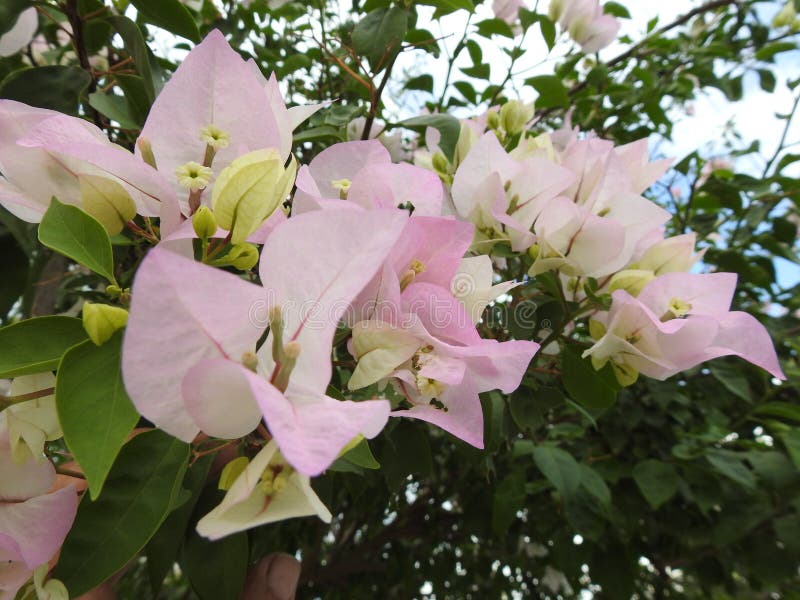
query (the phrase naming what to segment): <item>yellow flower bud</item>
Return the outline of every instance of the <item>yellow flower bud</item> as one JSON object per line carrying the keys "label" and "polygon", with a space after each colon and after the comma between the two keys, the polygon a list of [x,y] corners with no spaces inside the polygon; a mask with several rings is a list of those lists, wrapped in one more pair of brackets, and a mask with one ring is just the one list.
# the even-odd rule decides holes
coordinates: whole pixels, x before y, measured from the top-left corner
{"label": "yellow flower bud", "polygon": [[529,247],[527,252],[530,258],[534,259],[535,260],[539,257],[540,253],[540,248],[538,244],[533,244],[533,245]]}
{"label": "yellow flower bud", "polygon": [[214,214],[208,206],[201,206],[195,213],[192,218],[192,224],[195,232],[200,239],[208,239],[216,233],[217,229],[217,224]]}
{"label": "yellow flower bud", "polygon": [[101,345],[110,339],[116,331],[126,326],[128,315],[128,311],[124,309],[104,304],[97,304],[86,302],[83,306],[83,325],[90,339],[97,345]]}
{"label": "yellow flower bud", "polygon": [[500,125],[500,118],[496,110],[490,110],[487,115],[487,127],[492,130],[496,130]]}
{"label": "yellow flower bud", "polygon": [[235,481],[248,465],[250,460],[246,457],[242,456],[234,459],[227,463],[221,472],[218,484],[218,489],[225,491],[229,490]]}
{"label": "yellow flower bud", "polygon": [[220,173],[212,192],[212,204],[219,226],[233,233],[231,240],[234,244],[245,241],[271,215],[287,196],[293,185],[296,173],[296,163],[293,157],[288,168],[285,168],[278,151],[274,149],[264,149],[249,153],[236,159]]}
{"label": "yellow flower bud", "polygon": [[85,211],[99,221],[110,235],[118,234],[122,230],[126,223],[134,218],[137,212],[135,204],[130,195],[121,184],[111,179],[95,175],[79,174],[78,178],[81,195],[82,206]]}
{"label": "yellow flower bud", "polygon": [[137,141],[137,146],[139,149],[142,160],[147,164],[155,169],[157,168],[156,160],[153,152],[152,147],[148,139],[140,137]]}
{"label": "yellow flower bud", "polygon": [[507,134],[511,135],[515,135],[522,132],[529,121],[533,118],[534,112],[534,107],[532,103],[528,104],[513,99],[502,106],[500,112],[500,124]]}
{"label": "yellow flower bud", "polygon": [[797,14],[793,4],[793,0],[789,0],[779,12],[775,16],[772,23],[773,27],[779,28],[793,25]]}
{"label": "yellow flower bud", "polygon": [[432,161],[432,165],[434,169],[437,173],[443,174],[447,174],[449,167],[449,162],[445,156],[441,152],[437,152],[437,153],[433,155]]}
{"label": "yellow flower bud", "polygon": [[611,278],[608,291],[613,292],[617,290],[625,290],[634,297],[639,295],[646,284],[656,277],[652,270],[634,269],[627,269],[617,273]]}
{"label": "yellow flower bud", "polygon": [[235,244],[223,259],[226,263],[242,271],[248,271],[256,265],[259,259],[259,254],[256,246],[246,242]]}

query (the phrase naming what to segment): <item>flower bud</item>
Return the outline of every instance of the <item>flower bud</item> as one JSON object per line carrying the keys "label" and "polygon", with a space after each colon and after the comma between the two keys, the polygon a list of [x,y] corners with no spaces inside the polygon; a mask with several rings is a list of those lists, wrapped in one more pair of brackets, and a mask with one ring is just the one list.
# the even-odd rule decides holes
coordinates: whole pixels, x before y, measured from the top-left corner
{"label": "flower bud", "polygon": [[533,118],[534,112],[534,107],[533,103],[524,103],[517,100],[512,100],[503,105],[500,111],[500,125],[508,135],[515,135],[522,132],[529,121]]}
{"label": "flower bud", "polygon": [[259,254],[256,246],[246,242],[235,244],[223,259],[226,263],[242,271],[248,271],[256,265],[259,259]]}
{"label": "flower bud", "polygon": [[432,161],[432,165],[435,171],[440,174],[447,174],[449,167],[449,162],[442,152],[438,152],[433,155]]}
{"label": "flower bud", "polygon": [[495,130],[500,126],[500,118],[496,110],[490,110],[487,114],[487,118],[486,123],[488,129]]}
{"label": "flower bud", "polygon": [[216,218],[210,208],[206,206],[201,206],[195,213],[192,218],[193,229],[199,238],[204,240],[213,236],[217,230]]}
{"label": "flower bud", "polygon": [[296,173],[296,163],[293,157],[288,169],[284,167],[284,163],[276,149],[264,149],[251,152],[236,159],[220,173],[212,192],[212,204],[219,226],[231,232],[231,241],[235,244],[243,242],[269,217],[288,195],[293,185]]}
{"label": "flower bud", "polygon": [[646,284],[656,277],[652,270],[636,269],[628,269],[614,274],[610,281],[609,290],[611,292],[618,290],[624,290],[635,297],[639,295]]}
{"label": "flower bud", "polygon": [[78,178],[80,189],[82,206],[85,211],[99,221],[110,235],[118,234],[122,230],[126,223],[135,217],[137,213],[135,204],[130,195],[121,184],[111,179],[96,175],[78,174]]}
{"label": "flower bud", "polygon": [[564,6],[564,0],[550,0],[549,8],[548,13],[549,18],[553,21],[558,21],[561,17],[563,12]]}
{"label": "flower bud", "polygon": [[104,304],[97,304],[86,302],[83,306],[83,325],[89,337],[96,345],[100,346],[111,338],[116,331],[126,326],[128,315],[128,311],[124,309]]}
{"label": "flower bud", "polygon": [[141,157],[144,162],[155,169],[157,168],[156,160],[153,152],[152,147],[148,139],[140,137],[137,141],[137,146],[140,152]]}
{"label": "flower bud", "polygon": [[793,0],[789,0],[775,16],[772,23],[773,27],[778,28],[789,26],[792,26],[797,15],[796,11],[794,7]]}
{"label": "flower bud", "polygon": [[235,481],[248,465],[250,460],[246,457],[242,456],[234,459],[227,463],[222,470],[218,484],[218,489],[225,491],[229,490]]}

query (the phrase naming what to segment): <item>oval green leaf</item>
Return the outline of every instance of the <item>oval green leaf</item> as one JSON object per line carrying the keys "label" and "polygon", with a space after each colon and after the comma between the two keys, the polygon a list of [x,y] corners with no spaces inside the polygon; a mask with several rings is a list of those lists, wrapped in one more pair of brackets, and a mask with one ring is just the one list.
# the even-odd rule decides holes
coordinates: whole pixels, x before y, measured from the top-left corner
{"label": "oval green leaf", "polygon": [[129,434],[138,421],[139,415],[125,391],[120,368],[122,334],[120,330],[105,345],[99,346],[88,340],[70,349],[63,357],[59,366],[56,383],[56,405],[66,444],[81,467],[88,481],[90,493],[93,500],[99,496],[112,465]]}
{"label": "oval green leaf", "polygon": [[39,226],[38,237],[42,244],[62,254],[106,278],[113,284],[117,284],[113,273],[113,254],[109,237],[104,227],[95,219],[77,207],[63,204],[54,197]]}
{"label": "oval green leaf", "polygon": [[10,378],[28,374],[55,370],[63,354],[70,348],[86,340],[87,336],[80,319],[63,316],[47,316],[22,321],[0,329],[0,378]]}
{"label": "oval green leaf", "polygon": [[156,429],[136,436],[124,446],[107,479],[103,496],[92,502],[87,495],[82,499],[75,522],[65,541],[54,575],[66,585],[72,597],[77,597],[95,587],[118,571],[145,546],[167,516],[180,490],[189,456],[189,446]]}

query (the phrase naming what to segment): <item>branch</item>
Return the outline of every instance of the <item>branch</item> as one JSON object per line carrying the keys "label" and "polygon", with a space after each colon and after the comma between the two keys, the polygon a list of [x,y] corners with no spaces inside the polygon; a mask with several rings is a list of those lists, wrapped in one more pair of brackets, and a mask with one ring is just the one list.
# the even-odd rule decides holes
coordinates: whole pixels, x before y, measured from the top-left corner
{"label": "branch", "polygon": [[[624,63],[629,59],[636,55],[653,38],[662,35],[686,23],[696,16],[714,10],[736,4],[737,5],[742,0],[713,0],[694,9],[679,17],[670,23],[656,30],[637,43],[632,46],[626,51],[607,62],[605,66],[612,68]],[[568,90],[567,94],[570,98],[586,88],[589,84],[588,80],[584,80]],[[539,119],[542,119],[556,111],[561,109],[557,107],[553,107],[544,110],[539,113]]]}

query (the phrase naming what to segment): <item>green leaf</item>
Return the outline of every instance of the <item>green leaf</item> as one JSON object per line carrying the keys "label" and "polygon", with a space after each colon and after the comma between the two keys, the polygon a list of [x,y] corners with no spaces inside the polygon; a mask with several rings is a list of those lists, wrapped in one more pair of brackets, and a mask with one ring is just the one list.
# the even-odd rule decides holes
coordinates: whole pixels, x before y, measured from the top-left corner
{"label": "green leaf", "polygon": [[14,236],[7,232],[0,234],[0,270],[3,274],[3,283],[0,289],[0,322],[2,322],[17,300],[22,296],[25,291],[28,278],[29,260],[27,255]]}
{"label": "green leaf", "polygon": [[513,471],[503,479],[494,491],[492,509],[492,528],[496,535],[502,537],[506,535],[510,526],[517,517],[517,512],[524,508],[526,495],[526,480],[524,472],[518,471]]}
{"label": "green leaf", "polygon": [[200,42],[200,34],[196,22],[187,8],[178,0],[131,0],[132,5],[139,11],[140,17],[145,19],[148,23],[195,42]]}
{"label": "green leaf", "polygon": [[440,47],[435,35],[429,31],[424,29],[414,29],[407,31],[405,37],[405,42],[416,47],[418,49],[429,53],[438,58],[441,52]]}
{"label": "green leaf", "polygon": [[66,444],[81,467],[88,481],[90,493],[93,500],[99,496],[106,478],[116,458],[126,439],[140,418],[125,390],[120,369],[122,336],[123,332],[119,331],[105,344],[98,346],[88,340],[70,349],[63,357],[59,366],[56,383],[56,405]]}
{"label": "green leaf", "polygon": [[540,29],[544,40],[550,50],[552,50],[555,45],[556,37],[556,30],[555,23],[549,18],[543,15],[539,20]]}
{"label": "green leaf", "polygon": [[0,378],[10,378],[23,375],[55,370],[62,356],[69,348],[86,340],[87,336],[80,319],[63,316],[45,316],[26,320],[0,328]]}
{"label": "green leaf", "polygon": [[714,361],[709,365],[709,369],[713,377],[723,384],[723,386],[736,396],[748,402],[752,402],[752,396],[747,378],[743,373],[740,367],[734,363]]}
{"label": "green leaf", "polygon": [[610,1],[603,4],[603,11],[605,14],[609,14],[619,18],[623,18],[630,19],[631,17],[630,13],[627,8],[623,5],[617,2]]}
{"label": "green leaf", "polygon": [[673,497],[678,490],[681,480],[673,465],[652,459],[640,462],[633,468],[632,476],[642,494],[653,509],[655,510]]}
{"label": "green leaf", "polygon": [[800,406],[793,403],[776,401],[766,403],[759,406],[753,411],[755,414],[777,418],[786,421],[791,421],[800,422]]}
{"label": "green leaf", "polygon": [[366,469],[380,469],[380,464],[375,458],[366,439],[362,439],[359,443],[345,454],[342,458],[343,459],[353,464]]}
{"label": "green leaf", "polygon": [[514,37],[514,33],[508,23],[501,19],[494,18],[481,21],[476,24],[477,32],[480,35],[484,37],[490,38],[494,35],[498,35],[513,39]]}
{"label": "green leaf", "polygon": [[530,85],[537,91],[539,95],[535,102],[537,108],[555,108],[568,106],[570,102],[566,88],[559,77],[552,75],[542,75],[529,78],[524,83]]}
{"label": "green leaf", "polygon": [[780,438],[783,443],[790,458],[797,468],[800,469],[800,429],[793,429],[780,435]]}
{"label": "green leaf", "polygon": [[104,493],[94,502],[85,495],[81,502],[75,522],[66,539],[54,575],[66,585],[72,597],[77,597],[93,588],[121,569],[141,550],[163,522],[179,493],[189,456],[190,446],[158,430],[152,430],[135,437],[124,446],[107,479]]}
{"label": "green leaf", "polygon": [[578,350],[570,347],[565,350],[562,367],[564,384],[571,398],[590,410],[603,410],[615,405],[619,386],[610,368],[606,368],[598,372],[592,366],[590,360],[582,358]]}
{"label": "green leaf", "polygon": [[449,160],[453,160],[461,129],[461,124],[456,118],[448,114],[432,114],[430,115],[424,115],[405,120],[397,124],[398,126],[417,131],[423,134],[427,127],[432,127],[438,130],[441,135],[439,145],[442,151]]}
{"label": "green leaf", "polygon": [[80,97],[91,82],[91,76],[81,68],[69,66],[51,65],[17,70],[8,75],[0,85],[0,98],[10,99],[25,103],[33,106],[55,110],[66,114],[77,115],[79,109]]}
{"label": "green leaf", "polygon": [[471,13],[475,10],[474,2],[471,0],[420,0],[417,4],[433,6],[436,8],[433,19],[437,19],[442,16],[449,14],[458,10],[466,10]]}
{"label": "green leaf", "polygon": [[752,471],[743,462],[744,457],[734,452],[723,450],[711,449],[706,452],[706,457],[709,462],[718,472],[746,488],[752,489],[756,489],[756,479]]}
{"label": "green leaf", "polygon": [[378,72],[387,66],[398,52],[408,26],[408,12],[401,8],[394,6],[390,8],[380,8],[369,13],[354,27],[352,34],[353,48],[358,54],[367,58],[374,72]]}
{"label": "green leaf", "polygon": [[117,284],[113,273],[113,255],[109,237],[104,227],[95,219],[77,207],[63,204],[54,197],[39,226],[38,237],[42,244],[60,253],[108,279],[113,284]]}
{"label": "green leaf", "polygon": [[559,448],[551,446],[537,446],[533,452],[533,459],[539,469],[560,493],[565,497],[573,496],[581,483],[581,471],[580,466],[570,454]]}
{"label": "green leaf", "polygon": [[605,481],[599,473],[589,465],[581,463],[580,466],[581,486],[587,491],[604,506],[610,506],[611,502],[611,493]]}
{"label": "green leaf", "polygon": [[199,498],[215,456],[207,455],[197,460],[186,472],[183,483],[184,489],[190,493],[190,499],[170,513],[157,532],[147,544],[145,552],[147,559],[147,569],[152,591],[154,595],[158,594],[165,577],[177,559],[190,518]]}
{"label": "green leaf", "polygon": [[430,475],[433,470],[433,462],[430,445],[425,428],[420,427],[418,423],[401,422],[385,437],[383,448],[379,451],[381,470],[391,491],[399,491],[406,477],[410,474],[417,474],[423,476]]}
{"label": "green leaf", "polygon": [[31,6],[30,0],[3,0],[0,4],[0,36],[11,30],[15,25],[20,15],[23,11]]}
{"label": "green leaf", "polygon": [[408,80],[405,85],[406,89],[432,92],[433,88],[433,77],[428,74],[422,74]]}
{"label": "green leaf", "polygon": [[767,69],[759,69],[758,71],[760,83],[761,88],[765,91],[769,93],[774,92],[776,85],[776,78],[773,72]]}
{"label": "green leaf", "polygon": [[138,129],[139,125],[131,113],[129,104],[125,97],[113,94],[108,94],[101,92],[95,92],[89,95],[89,104],[96,110],[110,119],[117,122],[122,128],[131,129]]}
{"label": "green leaf", "polygon": [[240,532],[212,542],[200,536],[192,529],[184,544],[180,563],[187,575],[193,589],[201,600],[239,600],[247,572],[249,558],[249,545],[247,532]]}
{"label": "green leaf", "polygon": [[145,91],[150,103],[154,101],[156,94],[156,88],[150,63],[150,51],[138,26],[125,16],[112,16],[107,18],[108,22],[119,34],[123,41],[127,53],[133,60],[135,66],[142,79]]}
{"label": "green leaf", "polygon": [[785,41],[781,41],[779,42],[773,42],[762,47],[756,51],[755,56],[757,60],[772,62],[773,58],[778,54],[795,50],[797,47],[796,43]]}

